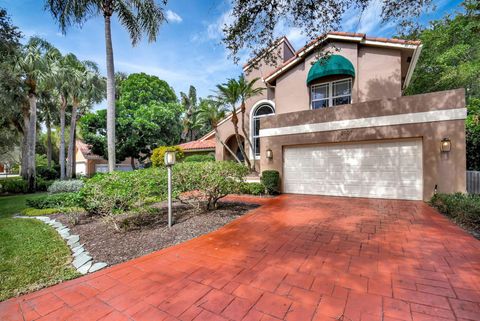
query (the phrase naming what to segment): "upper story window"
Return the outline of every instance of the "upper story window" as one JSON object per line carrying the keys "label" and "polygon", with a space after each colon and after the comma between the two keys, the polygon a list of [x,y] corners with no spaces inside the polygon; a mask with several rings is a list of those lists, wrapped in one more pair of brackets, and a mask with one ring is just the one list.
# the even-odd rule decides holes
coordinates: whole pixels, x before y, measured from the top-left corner
{"label": "upper story window", "polygon": [[253,154],[255,158],[260,157],[260,139],[259,135],[260,125],[260,118],[271,115],[275,114],[275,109],[269,104],[265,103],[260,105],[253,110],[252,125],[253,128],[252,133]]}
{"label": "upper story window", "polygon": [[332,107],[338,105],[349,104],[351,103],[352,87],[352,78],[347,79],[323,83],[317,84],[311,86],[311,109],[317,109],[327,107]]}

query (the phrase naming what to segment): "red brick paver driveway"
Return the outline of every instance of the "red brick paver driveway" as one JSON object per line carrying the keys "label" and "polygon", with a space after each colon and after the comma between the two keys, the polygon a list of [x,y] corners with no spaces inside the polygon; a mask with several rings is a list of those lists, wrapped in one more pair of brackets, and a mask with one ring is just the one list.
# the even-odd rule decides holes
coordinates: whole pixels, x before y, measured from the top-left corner
{"label": "red brick paver driveway", "polygon": [[102,271],[0,304],[0,320],[206,320],[334,320],[355,321],[480,320],[480,242],[467,234],[422,202],[376,200],[284,195],[268,201],[261,207],[218,231],[178,246],[154,253]]}

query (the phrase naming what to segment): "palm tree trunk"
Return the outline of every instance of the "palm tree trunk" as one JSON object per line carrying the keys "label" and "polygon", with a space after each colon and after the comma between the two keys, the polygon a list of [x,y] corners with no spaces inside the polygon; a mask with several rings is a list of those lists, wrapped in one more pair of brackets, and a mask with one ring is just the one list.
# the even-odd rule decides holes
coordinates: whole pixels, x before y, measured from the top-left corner
{"label": "palm tree trunk", "polygon": [[73,143],[74,157],[72,159],[72,178],[76,178],[76,152],[75,154],[76,148],[76,123],[75,125],[74,136]]}
{"label": "palm tree trunk", "polygon": [[60,175],[60,179],[63,180],[65,179],[65,115],[67,102],[65,97],[62,95],[61,99],[60,114],[60,144],[59,153]]}
{"label": "palm tree trunk", "polygon": [[25,106],[22,108],[23,124],[23,133],[22,148],[21,169],[20,174],[24,180],[27,180],[28,158],[28,146],[29,128],[30,118],[29,107]]}
{"label": "palm tree trunk", "polygon": [[235,159],[239,164],[243,164],[242,163],[240,160],[232,150],[221,140],[217,130],[217,128],[214,128],[216,140],[220,142],[227,150]]}
{"label": "palm tree trunk", "polygon": [[113,172],[115,169],[116,158],[115,149],[115,84],[114,67],[113,50],[111,34],[111,26],[110,24],[111,16],[105,15],[104,17],[105,25],[106,59],[107,77],[107,144],[108,162],[109,172]]}
{"label": "palm tree trunk", "polygon": [[72,106],[71,120],[70,127],[69,139],[67,159],[67,178],[71,179],[75,171],[74,166],[74,157],[75,135],[76,124],[78,104],[78,101],[74,98]]}
{"label": "palm tree trunk", "polygon": [[135,170],[136,169],[135,164],[135,158],[133,157],[130,158],[132,170]]}
{"label": "palm tree trunk", "polygon": [[[253,145],[250,139],[250,137],[246,130],[245,121],[245,110],[246,112],[245,104],[246,103],[242,102],[241,110],[242,118],[242,131],[246,140],[248,144],[252,155],[253,155]],[[250,170],[254,171],[255,169],[255,162],[253,161],[251,165]]]}
{"label": "palm tree trunk", "polygon": [[251,169],[251,164],[249,159],[245,152],[245,151],[241,143],[240,137],[238,129],[238,118],[236,114],[236,110],[237,109],[233,108],[232,121],[234,127],[234,131],[238,146],[244,158],[244,160],[248,168]]}
{"label": "palm tree trunk", "polygon": [[52,158],[52,148],[51,129],[51,123],[50,114],[48,111],[46,117],[47,138],[47,165],[49,169],[51,168]]}
{"label": "palm tree trunk", "polygon": [[28,155],[27,173],[28,191],[30,192],[34,192],[36,187],[35,149],[36,137],[36,106],[37,98],[35,94],[31,92],[28,97],[30,110],[30,116],[28,130],[28,137],[27,141]]}

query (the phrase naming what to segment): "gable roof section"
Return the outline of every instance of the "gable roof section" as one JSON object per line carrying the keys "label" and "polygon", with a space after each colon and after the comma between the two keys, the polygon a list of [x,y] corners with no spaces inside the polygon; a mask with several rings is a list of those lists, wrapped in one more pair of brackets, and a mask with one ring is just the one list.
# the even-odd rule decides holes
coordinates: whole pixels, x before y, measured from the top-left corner
{"label": "gable roof section", "polygon": [[389,47],[392,48],[402,48],[415,50],[421,45],[421,41],[389,38],[368,37],[366,34],[362,33],[338,32],[330,32],[312,41],[296,52],[293,57],[286,61],[263,79],[266,83],[274,80],[301,61],[305,58],[307,54],[311,52],[327,40],[340,40],[360,43],[365,45]]}
{"label": "gable roof section", "polygon": [[99,155],[92,153],[91,148],[91,146],[85,143],[80,140],[76,140],[76,145],[79,151],[81,152],[85,159],[90,160],[104,160],[102,159],[104,158]]}
{"label": "gable roof section", "polygon": [[215,146],[216,144],[215,140],[195,140],[197,141],[193,141],[185,143],[179,145],[183,150],[188,151],[213,150],[211,151],[215,150]]}
{"label": "gable roof section", "polygon": [[243,66],[243,71],[246,71],[251,67],[269,52],[273,51],[273,50],[283,43],[285,43],[287,47],[291,50],[292,53],[296,53],[292,45],[286,36],[283,36],[277,39],[276,39],[270,47],[263,50],[262,53],[246,62]]}

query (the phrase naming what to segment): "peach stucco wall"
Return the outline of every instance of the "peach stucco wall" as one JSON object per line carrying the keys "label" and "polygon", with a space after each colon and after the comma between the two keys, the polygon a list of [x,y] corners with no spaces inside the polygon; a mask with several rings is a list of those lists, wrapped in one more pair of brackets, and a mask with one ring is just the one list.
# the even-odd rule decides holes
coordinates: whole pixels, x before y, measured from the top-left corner
{"label": "peach stucco wall", "polygon": [[[283,149],[288,146],[338,143],[363,142],[377,142],[396,139],[422,139],[423,151],[423,158],[424,200],[430,199],[433,194],[435,185],[439,186],[437,191],[446,193],[459,192],[464,192],[466,188],[466,174],[465,125],[464,120],[452,120],[426,123],[415,123],[391,126],[371,127],[279,136],[261,137],[261,157],[260,164],[261,170],[273,169],[283,173]],[[460,108],[465,108],[464,90],[453,90],[427,94],[367,102],[320,110],[313,110],[294,113],[282,114],[261,121],[261,128],[275,128],[305,124],[309,124],[360,118],[393,115],[403,113],[415,113],[436,110]],[[440,152],[440,141],[445,137],[449,137],[452,142],[452,151],[446,154]],[[269,160],[265,157],[266,149],[271,149],[273,153],[273,159]]]}

